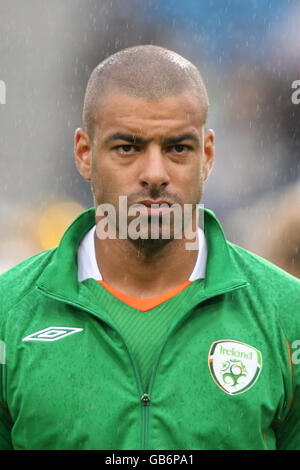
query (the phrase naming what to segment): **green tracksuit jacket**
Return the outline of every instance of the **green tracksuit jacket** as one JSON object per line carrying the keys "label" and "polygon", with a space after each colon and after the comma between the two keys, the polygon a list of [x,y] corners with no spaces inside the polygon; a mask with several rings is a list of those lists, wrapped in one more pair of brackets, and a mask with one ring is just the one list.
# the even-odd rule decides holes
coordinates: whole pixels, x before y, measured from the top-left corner
{"label": "green tracksuit jacket", "polygon": [[[95,212],[93,207],[81,214],[66,231],[58,247],[33,256],[0,276],[0,355],[1,371],[0,394],[0,449],[85,449],[126,450],[147,449],[151,450],[240,449],[300,449],[300,281],[262,259],[227,241],[220,225],[213,213],[205,209],[204,226],[208,251],[206,278],[195,281],[179,294],[165,303],[164,307],[177,313],[155,361],[149,386],[143,389],[135,359],[124,337],[111,320],[114,308],[122,308],[122,302],[111,295],[96,280],[88,279],[79,284],[77,277],[77,248],[84,235],[95,223]],[[152,334],[145,327],[145,335]]]}

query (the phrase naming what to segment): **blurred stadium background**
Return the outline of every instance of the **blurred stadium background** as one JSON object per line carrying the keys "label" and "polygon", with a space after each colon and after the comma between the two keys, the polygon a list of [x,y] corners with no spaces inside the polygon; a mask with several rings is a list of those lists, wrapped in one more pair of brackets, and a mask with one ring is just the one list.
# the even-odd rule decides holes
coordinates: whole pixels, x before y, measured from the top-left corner
{"label": "blurred stadium background", "polygon": [[216,132],[216,158],[213,171],[206,185],[203,203],[214,211],[221,221],[229,240],[263,256],[300,278],[300,105],[291,103],[292,82],[300,78],[300,2],[285,0],[125,0],[25,0],[0,0],[0,79],[6,83],[6,105],[0,105],[0,273],[33,254],[58,244],[62,233],[76,215],[93,204],[90,187],[76,171],[73,153],[74,130],[82,125],[81,115],[84,92],[90,72],[102,59],[123,48],[139,44],[154,44],[169,48],[181,54],[199,66],[208,90],[211,103],[208,124]]}

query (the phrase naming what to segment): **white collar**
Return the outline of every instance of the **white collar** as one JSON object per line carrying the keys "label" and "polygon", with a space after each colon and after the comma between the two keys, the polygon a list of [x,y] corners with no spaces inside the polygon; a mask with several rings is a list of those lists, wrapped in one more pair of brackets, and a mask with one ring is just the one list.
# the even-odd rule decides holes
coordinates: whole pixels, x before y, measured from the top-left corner
{"label": "white collar", "polygon": [[[78,272],[78,281],[81,282],[88,278],[92,278],[98,281],[103,280],[96,260],[94,240],[94,235],[96,228],[95,224],[84,236],[78,248],[77,256]],[[202,229],[198,228],[198,235],[199,247],[197,259],[192,273],[189,278],[190,281],[194,281],[197,279],[204,279],[205,277],[207,256],[207,247],[205,235]]]}

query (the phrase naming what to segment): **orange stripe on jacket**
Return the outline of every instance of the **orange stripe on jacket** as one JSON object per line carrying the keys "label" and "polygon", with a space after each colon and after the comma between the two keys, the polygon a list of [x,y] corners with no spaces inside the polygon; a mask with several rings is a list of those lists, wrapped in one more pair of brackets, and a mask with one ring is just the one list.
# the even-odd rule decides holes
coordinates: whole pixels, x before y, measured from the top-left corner
{"label": "orange stripe on jacket", "polygon": [[123,293],[115,289],[108,284],[104,280],[97,281],[110,292],[110,293],[123,302],[136,309],[142,311],[146,311],[156,307],[162,303],[168,300],[178,294],[193,282],[189,280],[169,291],[153,298],[140,299]]}

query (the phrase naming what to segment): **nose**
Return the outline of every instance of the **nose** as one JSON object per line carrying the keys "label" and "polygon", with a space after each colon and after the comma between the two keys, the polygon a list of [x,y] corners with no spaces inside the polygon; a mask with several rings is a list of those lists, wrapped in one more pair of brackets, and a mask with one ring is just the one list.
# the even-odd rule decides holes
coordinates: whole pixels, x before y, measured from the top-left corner
{"label": "nose", "polygon": [[144,188],[148,187],[153,190],[153,189],[158,190],[166,187],[170,183],[170,178],[167,169],[167,161],[161,149],[158,145],[152,144],[146,151],[142,160],[141,171],[139,177],[140,183]]}

